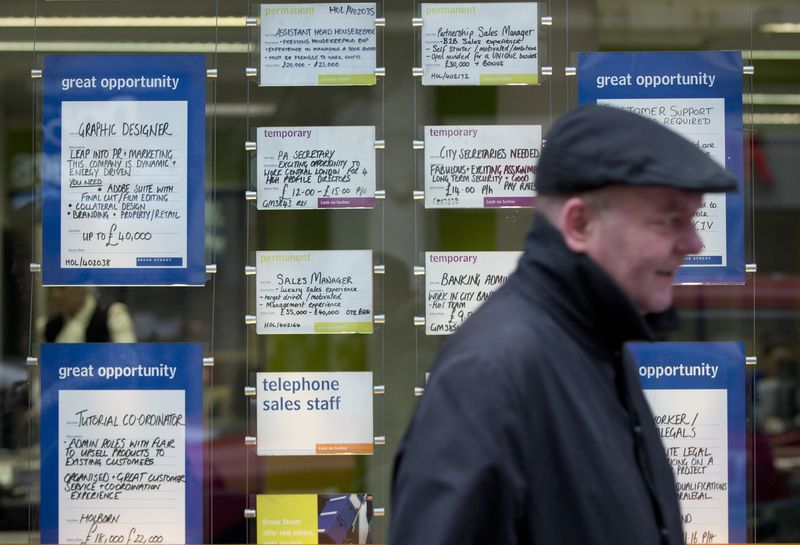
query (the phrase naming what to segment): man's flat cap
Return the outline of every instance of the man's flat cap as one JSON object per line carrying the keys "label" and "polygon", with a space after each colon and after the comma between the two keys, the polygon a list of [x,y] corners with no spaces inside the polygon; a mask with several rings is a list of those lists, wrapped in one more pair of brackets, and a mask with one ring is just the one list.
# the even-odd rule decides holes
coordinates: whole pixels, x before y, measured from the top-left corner
{"label": "man's flat cap", "polygon": [[587,191],[614,184],[634,186],[663,186],[698,192],[724,192],[736,190],[738,185],[734,177],[691,142],[665,126],[637,114],[608,106],[586,105],[570,111],[557,120],[547,136],[546,145],[538,162],[536,181],[537,193],[545,195]]}

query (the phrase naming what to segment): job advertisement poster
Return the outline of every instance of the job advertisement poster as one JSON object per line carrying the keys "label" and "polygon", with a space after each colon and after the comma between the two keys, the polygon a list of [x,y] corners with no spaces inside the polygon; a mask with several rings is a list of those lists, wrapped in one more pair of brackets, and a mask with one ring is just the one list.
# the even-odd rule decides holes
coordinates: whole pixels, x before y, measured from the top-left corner
{"label": "job advertisement poster", "polygon": [[268,373],[257,373],[257,455],[310,455],[373,454],[373,380],[371,372],[286,372]]}
{"label": "job advertisement poster", "polygon": [[257,544],[305,544],[338,543],[367,544],[373,543],[370,525],[373,517],[373,495],[361,493],[348,493],[346,494],[278,494],[260,495],[256,496]]}
{"label": "job advertisement poster", "polygon": [[368,250],[324,250],[320,251],[257,251],[256,279],[257,283],[257,334],[296,334],[373,333],[372,280],[372,252]]}
{"label": "job advertisement poster", "polygon": [[109,285],[204,284],[204,177],[205,67],[202,55],[46,55],[44,65],[43,147],[44,151],[43,256],[42,282],[46,285],[83,284]]}
{"label": "job advertisement poster", "polygon": [[311,4],[261,4],[261,36],[259,82],[261,86],[371,85],[376,84],[376,29],[375,25],[376,3],[315,3]]}
{"label": "job advertisement poster", "polygon": [[108,285],[201,284],[205,281],[203,240],[205,73],[204,58],[198,55],[77,56],[46,56],[44,67],[44,171],[43,284],[104,284]]}
{"label": "job advertisement poster", "polygon": [[420,8],[423,20],[422,39],[423,85],[481,85],[538,84],[539,57],[538,44],[538,10],[536,2],[498,2],[494,3],[423,3]]}
{"label": "job advertisement poster", "polygon": [[536,168],[542,145],[541,125],[507,125],[503,126],[425,126],[425,208],[474,208],[529,207],[534,205]]}
{"label": "job advertisement poster", "polygon": [[425,330],[427,335],[447,335],[453,333],[507,278],[515,270],[522,252],[516,251],[487,251],[485,252],[426,252],[425,258],[426,300],[426,315]]}
{"label": "job advertisement poster", "polygon": [[49,439],[42,442],[41,463],[41,527],[43,543],[79,544],[84,543],[203,543],[203,506],[202,349],[200,344],[104,344],[42,344],[41,349],[41,437]]}
{"label": "job advertisement poster", "polygon": [[638,366],[641,381],[676,479],[676,488],[681,507],[685,543],[743,543],[746,539],[745,503],[746,499],[745,394],[745,359],[743,343],[710,343],[635,343],[629,346]]}
{"label": "job advertisement poster", "polygon": [[374,208],[375,202],[375,126],[345,126],[341,127],[263,127],[257,129],[257,171],[258,209]]}
{"label": "job advertisement poster", "polygon": [[654,119],[687,138],[736,177],[740,185],[739,192],[730,194],[706,194],[693,221],[703,243],[701,254],[687,257],[676,277],[676,283],[733,284],[744,282],[744,222],[743,174],[742,83],[742,61],[740,52],[672,52],[638,53],[580,53],[578,69],[580,103],[599,103],[623,109]]}

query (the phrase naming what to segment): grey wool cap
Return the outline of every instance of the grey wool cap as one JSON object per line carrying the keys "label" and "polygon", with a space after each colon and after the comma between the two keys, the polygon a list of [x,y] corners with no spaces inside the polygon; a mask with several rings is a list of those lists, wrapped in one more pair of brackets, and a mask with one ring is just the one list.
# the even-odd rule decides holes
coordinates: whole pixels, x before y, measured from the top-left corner
{"label": "grey wool cap", "polygon": [[547,136],[546,144],[538,162],[535,188],[539,194],[559,194],[587,191],[608,185],[659,186],[699,192],[725,192],[737,190],[738,184],[734,177],[691,142],[665,126],[637,114],[608,106],[586,105],[574,109],[558,119]]}

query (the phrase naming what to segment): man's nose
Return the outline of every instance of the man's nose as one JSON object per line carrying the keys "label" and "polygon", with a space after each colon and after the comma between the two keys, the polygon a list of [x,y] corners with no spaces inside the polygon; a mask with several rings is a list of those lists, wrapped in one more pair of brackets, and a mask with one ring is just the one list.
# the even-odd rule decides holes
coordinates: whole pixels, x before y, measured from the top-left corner
{"label": "man's nose", "polygon": [[690,223],[685,230],[680,240],[679,247],[678,246],[680,253],[687,255],[696,254],[700,253],[703,248],[703,243],[697,231],[692,223]]}

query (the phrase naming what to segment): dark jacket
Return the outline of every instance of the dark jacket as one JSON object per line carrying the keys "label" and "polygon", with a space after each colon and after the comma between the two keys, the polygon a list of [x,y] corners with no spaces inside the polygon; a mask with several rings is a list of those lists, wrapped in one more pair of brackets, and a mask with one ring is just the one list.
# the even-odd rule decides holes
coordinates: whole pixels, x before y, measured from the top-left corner
{"label": "dark jacket", "polygon": [[673,475],[631,361],[622,353],[625,340],[651,340],[651,330],[616,284],[591,259],[568,250],[560,233],[544,219],[537,219],[515,274],[447,340],[436,361],[429,383],[398,453],[394,472],[389,545],[537,544],[542,545],[675,545],[684,543]]}
{"label": "dark jacket", "polygon": [[[108,326],[108,307],[98,301],[94,312],[86,327],[85,338],[85,343],[109,342],[112,340]],[[46,324],[44,334],[46,342],[50,343],[54,342],[63,328],[66,322],[64,315],[60,314],[50,319]]]}

